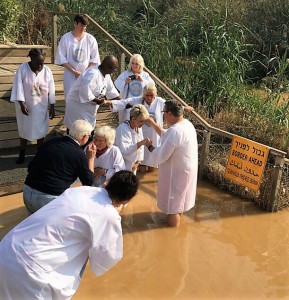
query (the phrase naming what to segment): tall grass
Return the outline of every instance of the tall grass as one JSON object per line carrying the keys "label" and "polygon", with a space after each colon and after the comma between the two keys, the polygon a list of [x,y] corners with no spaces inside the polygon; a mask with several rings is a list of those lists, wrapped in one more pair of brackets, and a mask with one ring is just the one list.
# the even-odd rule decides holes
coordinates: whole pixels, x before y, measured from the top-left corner
{"label": "tall grass", "polygon": [[[64,9],[68,12],[83,12],[91,16],[133,53],[142,53],[147,66],[182,98],[196,107],[206,117],[216,120],[227,120],[226,124],[220,121],[220,125],[233,132],[239,133],[243,136],[281,148],[288,128],[288,102],[280,101],[280,94],[287,90],[289,73],[288,65],[289,25],[289,0],[258,0],[254,1],[244,0],[181,0],[177,1],[169,0],[136,0],[133,4],[128,0],[101,0],[97,1],[55,0],[29,0],[25,1],[13,0],[2,0],[6,3],[21,5],[23,20],[19,22],[17,13],[14,20],[9,14],[14,34],[18,42],[50,43],[51,31],[47,28],[45,11]],[[94,34],[100,43],[101,53],[118,53],[105,39],[89,27],[88,31]],[[266,87],[267,97],[263,99],[246,88],[248,83]],[[73,28],[72,19],[60,18],[60,35]],[[9,28],[3,23],[4,32],[12,32]],[[254,124],[256,130],[250,130],[249,124]],[[15,23],[20,24],[19,31],[15,30]],[[273,138],[269,138],[270,127]],[[43,14],[39,15],[40,10]]]}

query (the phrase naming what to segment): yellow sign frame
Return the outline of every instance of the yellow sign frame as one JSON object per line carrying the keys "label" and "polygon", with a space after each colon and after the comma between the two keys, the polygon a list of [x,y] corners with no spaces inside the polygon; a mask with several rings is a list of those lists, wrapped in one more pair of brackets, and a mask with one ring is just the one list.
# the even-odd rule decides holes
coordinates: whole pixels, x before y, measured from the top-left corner
{"label": "yellow sign frame", "polygon": [[258,193],[260,186],[265,166],[268,158],[269,150],[266,146],[260,144],[238,136],[234,136],[232,141],[231,146],[230,152],[225,171],[225,177],[242,185]]}

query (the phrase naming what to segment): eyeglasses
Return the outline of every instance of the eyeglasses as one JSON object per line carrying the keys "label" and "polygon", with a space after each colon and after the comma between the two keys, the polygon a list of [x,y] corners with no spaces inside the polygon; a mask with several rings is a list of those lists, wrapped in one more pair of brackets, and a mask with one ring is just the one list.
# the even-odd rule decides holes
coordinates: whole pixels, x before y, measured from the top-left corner
{"label": "eyeglasses", "polygon": [[97,143],[103,144],[107,142],[105,140],[95,139],[94,138],[94,142]]}

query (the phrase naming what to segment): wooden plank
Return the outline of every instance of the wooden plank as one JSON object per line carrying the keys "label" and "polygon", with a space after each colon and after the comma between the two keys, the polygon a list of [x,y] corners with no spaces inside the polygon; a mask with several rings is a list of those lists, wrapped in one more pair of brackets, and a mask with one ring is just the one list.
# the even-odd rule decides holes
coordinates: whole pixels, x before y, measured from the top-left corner
{"label": "wooden plank", "polygon": [[[7,49],[0,48],[0,57],[27,57],[29,53],[29,51],[33,48],[27,49],[17,49],[13,48]],[[51,49],[43,49],[46,54],[47,57],[51,57]]]}
{"label": "wooden plank", "polygon": [[12,83],[9,83],[5,84],[0,84],[0,91],[8,91],[12,89]]}
{"label": "wooden plank", "polygon": [[11,43],[7,44],[0,44],[0,49],[30,49],[35,48],[40,49],[44,48],[42,49],[49,49],[52,47],[45,45],[33,45],[27,44],[29,45],[22,44],[18,44]]}
{"label": "wooden plank", "polygon": [[[19,64],[30,61],[30,58],[28,57],[0,57],[0,63],[3,64]],[[51,57],[47,57],[46,55],[45,62],[46,63],[50,63],[51,61]]]}
{"label": "wooden plank", "polygon": [[13,131],[17,130],[17,122],[15,121],[12,122],[0,123],[0,132],[6,132]]}

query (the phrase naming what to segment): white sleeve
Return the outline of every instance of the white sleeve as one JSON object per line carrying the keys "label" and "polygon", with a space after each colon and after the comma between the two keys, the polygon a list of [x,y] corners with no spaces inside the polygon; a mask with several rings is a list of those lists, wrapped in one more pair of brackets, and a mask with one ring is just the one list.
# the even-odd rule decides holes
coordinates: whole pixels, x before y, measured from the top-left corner
{"label": "white sleeve", "polygon": [[95,242],[94,240],[94,236],[92,236],[92,246],[89,252],[90,268],[97,276],[101,275],[107,271],[121,259],[123,255],[123,241],[121,223],[121,219],[117,211],[113,212],[110,212],[106,215],[104,220],[105,224],[102,224],[103,232],[99,230],[99,226],[97,226],[99,221],[93,225],[97,228],[92,228],[95,235]]}
{"label": "white sleeve", "polygon": [[114,168],[107,170],[106,176],[106,180],[107,180],[112,177],[115,173],[121,170],[125,170],[125,164],[121,153],[118,147],[114,149],[115,150],[113,154],[114,164],[113,162],[113,167]]}
{"label": "white sleeve", "polygon": [[25,97],[24,93],[23,80],[22,78],[24,74],[23,73],[23,65],[20,65],[20,66],[17,71],[13,81],[12,92],[11,91],[10,101],[12,102],[21,101],[25,102]]}
{"label": "white sleeve", "polygon": [[100,61],[100,57],[99,53],[98,44],[96,40],[92,35],[91,37],[91,43],[90,47],[91,51],[90,55],[90,59],[89,63],[94,63],[98,64],[102,63]]}
{"label": "white sleeve", "polygon": [[89,69],[86,72],[81,75],[82,76],[83,76],[81,84],[79,90],[79,94],[80,102],[83,103],[92,101],[97,95],[94,95],[93,91],[96,90],[97,82],[96,83],[96,78],[97,74],[96,74]]}
{"label": "white sleeve", "polygon": [[[168,160],[174,151],[175,147],[174,143],[173,142],[174,138],[172,137],[166,137],[162,142],[160,146],[154,149],[152,152],[153,159],[155,164],[159,164],[158,165]],[[165,131],[162,131],[162,135],[164,132]]]}
{"label": "white sleeve", "polygon": [[51,104],[55,104],[56,100],[55,93],[55,85],[53,75],[51,70],[49,68],[48,72],[49,74],[48,87],[48,91],[49,103]]}
{"label": "white sleeve", "polygon": [[128,74],[128,73],[129,72],[125,71],[124,72],[120,74],[117,78],[114,83],[115,87],[121,92],[124,89],[125,85],[125,79],[127,78]]}
{"label": "white sleeve", "polygon": [[131,135],[129,131],[125,130],[125,128],[121,127],[122,128],[117,128],[116,132],[116,136],[115,143],[119,148],[124,158],[128,159],[129,161],[128,156],[137,151],[137,145],[132,143],[132,139]]}
{"label": "white sleeve", "polygon": [[60,40],[58,45],[57,50],[55,61],[55,64],[60,65],[64,65],[62,64],[68,63],[67,52],[67,45],[68,41],[66,39],[66,35],[62,36]]}
{"label": "white sleeve", "polygon": [[126,106],[127,105],[129,104],[133,106],[133,105],[137,104],[135,102],[135,98],[131,97],[133,98],[129,98],[120,100],[112,100],[112,109],[110,109],[114,112],[116,112],[120,111],[125,110]]}

